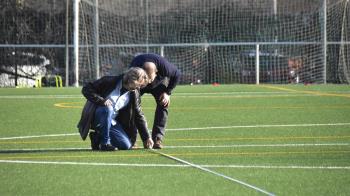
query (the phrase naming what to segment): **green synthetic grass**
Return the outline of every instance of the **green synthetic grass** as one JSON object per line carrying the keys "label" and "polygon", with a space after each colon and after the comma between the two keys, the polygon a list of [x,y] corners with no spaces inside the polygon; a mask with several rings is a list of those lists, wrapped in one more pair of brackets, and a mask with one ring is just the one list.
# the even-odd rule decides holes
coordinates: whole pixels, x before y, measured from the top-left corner
{"label": "green synthetic grass", "polygon": [[[244,182],[277,195],[350,195],[350,171],[350,85],[222,85],[218,86],[206,85],[194,86],[178,86],[171,97],[167,135],[164,141],[165,148],[159,151],[165,154],[204,167],[221,174]],[[93,152],[89,150],[90,141],[82,141],[77,133],[76,125],[85,101],[78,88],[6,89],[0,89],[0,175],[0,195],[173,195],[265,195],[260,192],[224,178],[189,166],[150,151],[142,149],[127,151],[105,152]],[[155,104],[152,96],[146,95],[142,98],[142,106],[150,127],[152,126]],[[18,161],[16,163],[4,161]],[[143,145],[138,141],[139,146]]]}

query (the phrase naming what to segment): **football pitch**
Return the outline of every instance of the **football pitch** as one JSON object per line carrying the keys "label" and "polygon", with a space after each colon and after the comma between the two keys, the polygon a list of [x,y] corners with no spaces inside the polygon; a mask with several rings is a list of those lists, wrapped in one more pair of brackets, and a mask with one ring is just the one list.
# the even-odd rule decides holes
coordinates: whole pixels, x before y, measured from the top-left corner
{"label": "football pitch", "polygon": [[[76,127],[85,101],[80,88],[0,89],[0,115],[1,119],[0,134],[0,195],[184,195],[350,195],[350,85],[195,85],[193,86],[178,86],[172,96],[166,135],[164,142],[165,148],[161,150],[151,150],[139,149],[126,151],[104,152],[90,151],[90,140],[82,141]],[[152,127],[155,104],[152,96],[146,94],[142,99],[142,107],[151,128]],[[138,146],[142,145],[138,136]]]}

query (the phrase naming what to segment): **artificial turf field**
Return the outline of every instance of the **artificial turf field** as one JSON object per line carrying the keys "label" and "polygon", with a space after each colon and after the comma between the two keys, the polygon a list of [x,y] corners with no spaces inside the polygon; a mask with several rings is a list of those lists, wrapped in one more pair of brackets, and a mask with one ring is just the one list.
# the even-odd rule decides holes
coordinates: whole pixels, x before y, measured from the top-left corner
{"label": "artificial turf field", "polygon": [[[166,137],[164,141],[165,148],[155,152],[143,149],[109,152],[93,152],[89,150],[90,140],[81,141],[76,128],[85,99],[81,95],[80,88],[0,89],[0,195],[185,195],[350,195],[350,85],[241,85],[196,85],[194,86],[178,86],[171,97]],[[155,104],[152,96],[146,95],[142,98],[143,110],[151,128]],[[143,146],[138,139],[138,145]]]}

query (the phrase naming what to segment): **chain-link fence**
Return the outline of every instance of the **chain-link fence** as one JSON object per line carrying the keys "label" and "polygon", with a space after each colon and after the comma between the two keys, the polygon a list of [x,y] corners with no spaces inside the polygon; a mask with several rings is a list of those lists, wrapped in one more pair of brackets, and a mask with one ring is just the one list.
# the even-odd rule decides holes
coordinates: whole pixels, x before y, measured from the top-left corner
{"label": "chain-link fence", "polygon": [[79,75],[79,85],[103,75],[119,74],[126,69],[134,56],[140,53],[153,52],[164,55],[180,69],[183,75],[180,83],[257,83],[257,66],[259,66],[259,83],[295,83],[299,82],[316,83],[350,83],[349,34],[350,12],[347,0],[242,0],[238,1],[226,0],[79,0],[79,32],[79,63],[75,64],[73,52],[73,33],[74,17],[73,8],[74,0],[3,0],[0,4],[0,12],[2,16],[0,22],[0,86],[34,86],[36,78],[51,75],[61,75],[65,85],[74,85]]}

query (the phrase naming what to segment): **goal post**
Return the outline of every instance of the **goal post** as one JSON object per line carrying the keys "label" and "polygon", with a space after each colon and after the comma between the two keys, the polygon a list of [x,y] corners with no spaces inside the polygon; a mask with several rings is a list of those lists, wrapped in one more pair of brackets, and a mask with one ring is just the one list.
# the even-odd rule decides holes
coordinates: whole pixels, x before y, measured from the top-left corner
{"label": "goal post", "polygon": [[[87,44],[83,37],[85,31],[79,28],[84,27],[86,22],[91,22],[80,19],[85,15],[81,15],[80,12],[85,13],[81,8],[83,3],[88,3],[93,9],[93,17],[89,20],[92,20],[93,26],[92,24],[93,39],[92,37],[93,50],[91,59],[93,59],[93,64],[95,68],[93,72],[94,72],[94,78],[90,73],[89,78],[97,79],[100,77],[99,54],[99,19],[98,4],[98,0],[93,0],[81,2],[81,0],[74,0],[73,8],[74,18],[73,38],[74,52],[74,66],[75,74],[74,72],[75,79],[74,86],[79,87],[80,64],[80,60],[83,56],[91,53],[86,53],[82,55],[80,49],[82,46],[87,48],[91,47],[83,44]],[[83,24],[79,23],[82,22]]]}
{"label": "goal post", "polygon": [[74,85],[75,87],[79,87],[79,38],[80,34],[79,29],[79,6],[80,0],[73,0],[73,11],[74,15],[73,30],[73,38],[74,52],[73,50],[74,56],[74,72],[75,70],[74,77]]}
{"label": "goal post", "polygon": [[76,77],[80,84],[105,75],[117,75],[126,70],[133,57],[141,53],[151,52],[161,54],[178,67],[182,73],[181,84],[224,83],[249,83],[253,84],[266,83],[276,84],[299,83],[349,83],[350,72],[349,68],[350,56],[347,39],[350,33],[348,29],[350,18],[348,0],[249,0],[189,0],[183,1],[167,0],[75,0],[77,20],[74,24],[79,26],[74,28],[77,32],[74,37],[76,61]]}

